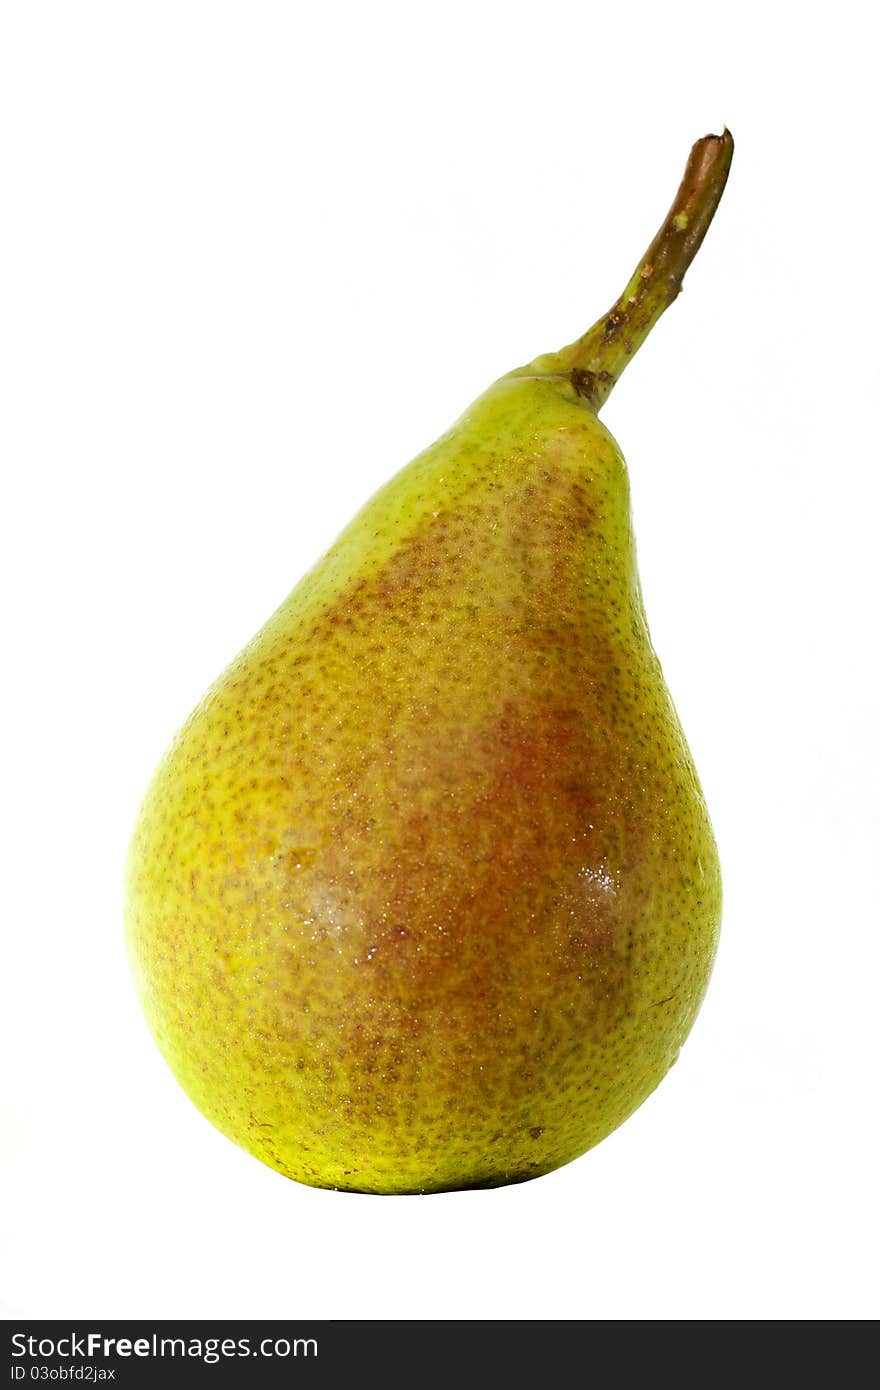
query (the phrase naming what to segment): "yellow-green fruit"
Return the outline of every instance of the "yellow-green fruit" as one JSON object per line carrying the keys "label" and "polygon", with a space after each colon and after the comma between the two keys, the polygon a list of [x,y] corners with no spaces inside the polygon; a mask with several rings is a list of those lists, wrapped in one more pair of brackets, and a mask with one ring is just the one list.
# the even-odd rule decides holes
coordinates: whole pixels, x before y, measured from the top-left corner
{"label": "yellow-green fruit", "polygon": [[445,436],[376,495],[208,693],[175,740],[153,779],[136,826],[128,864],[127,936],[140,997],[159,1046],[186,1092],[221,1131],[282,1173],[309,1184],[381,1193],[421,1192],[519,1181],[554,1169],[600,1141],[640,1104],[672,1065],[696,1015],[711,969],[720,915],[719,867],[709,820],[687,747],[650,642],[639,590],[624,460],[595,413],[603,376],[618,376],[628,321],[622,330],[577,344],[497,382]]}

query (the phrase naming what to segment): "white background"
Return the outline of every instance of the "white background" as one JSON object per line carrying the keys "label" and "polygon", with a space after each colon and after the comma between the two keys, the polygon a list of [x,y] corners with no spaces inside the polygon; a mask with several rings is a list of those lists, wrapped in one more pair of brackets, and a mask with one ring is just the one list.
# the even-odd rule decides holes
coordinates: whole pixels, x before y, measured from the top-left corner
{"label": "white background", "polygon": [[[43,3],[5,4],[0,47],[2,358],[4,766],[0,1295],[7,1316],[672,1319],[862,1319],[876,1314],[878,790],[877,691],[878,374],[876,56],[862,5],[498,3]],[[372,490],[436,435],[498,374],[576,336],[612,302],[667,209],[693,139],[727,122],[738,143],[728,192],[683,294],[617,389],[603,416],[629,458],[644,593],[654,638],[702,777],[721,848],[726,890],[723,942],[708,999],[678,1066],[637,1115],[588,1156],[534,1183],[491,1192],[386,1200],[314,1190],[288,1182],[218,1135],[177,1088],[143,1024],[128,977],[121,926],[122,868],[130,826],[155,761],[191,706]]]}

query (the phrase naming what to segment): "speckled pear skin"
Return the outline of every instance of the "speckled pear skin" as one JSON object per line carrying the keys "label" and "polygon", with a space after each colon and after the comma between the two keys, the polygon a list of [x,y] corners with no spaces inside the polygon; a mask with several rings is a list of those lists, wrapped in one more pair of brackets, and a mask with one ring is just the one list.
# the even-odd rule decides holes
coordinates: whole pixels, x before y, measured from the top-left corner
{"label": "speckled pear skin", "polygon": [[378,492],[212,688],[177,736],[154,778],[136,824],[127,871],[127,939],[140,997],[157,1043],[186,1093],[222,1132],[281,1173],[307,1184],[372,1193],[417,1193],[512,1183],[547,1173],[599,1143],[642,1103],[674,1063],[703,998],[716,948],[722,891],[715,843],[695,770],[648,634],[637,572],[625,465],[615,442],[567,376],[523,371],[498,381],[443,437]]}

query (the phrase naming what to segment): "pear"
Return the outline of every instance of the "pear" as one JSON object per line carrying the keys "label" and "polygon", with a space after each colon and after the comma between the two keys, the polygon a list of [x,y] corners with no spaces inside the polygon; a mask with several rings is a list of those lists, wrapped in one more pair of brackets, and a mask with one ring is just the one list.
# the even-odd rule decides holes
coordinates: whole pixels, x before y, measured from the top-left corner
{"label": "pear", "polygon": [[625,461],[596,414],[633,353],[677,292],[721,197],[734,147],[728,131],[697,142],[669,215],[616,305],[579,341],[498,379],[445,435],[376,494],[212,687],[176,737],[154,776],[136,823],[127,866],[127,942],[139,996],[157,1043],[183,1089],[220,1131],[285,1176],[316,1186],[373,1193],[418,1193],[506,1184],[545,1174],[595,1146],[643,1103],[675,1061],[703,998],[716,950],[722,892],[716,845],[695,769],[648,633],[637,572]]}

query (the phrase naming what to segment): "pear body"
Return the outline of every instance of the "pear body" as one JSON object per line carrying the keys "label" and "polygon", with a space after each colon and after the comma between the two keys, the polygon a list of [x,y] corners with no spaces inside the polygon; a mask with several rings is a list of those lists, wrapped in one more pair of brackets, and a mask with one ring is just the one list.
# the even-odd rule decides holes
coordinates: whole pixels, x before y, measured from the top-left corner
{"label": "pear body", "polygon": [[647,1097],[677,1058],[710,977],[720,917],[720,866],[703,796],[648,633],[638,581],[625,464],[613,439],[567,378],[522,373],[498,381],[443,437],[378,492],[208,693],[177,736],[152,781],[134,832],[127,871],[127,938],[140,997],[159,1046],[185,1091],[218,1129],[281,1173],[312,1185],[379,1193],[423,1192],[521,1181],[559,1167],[603,1139]]}

